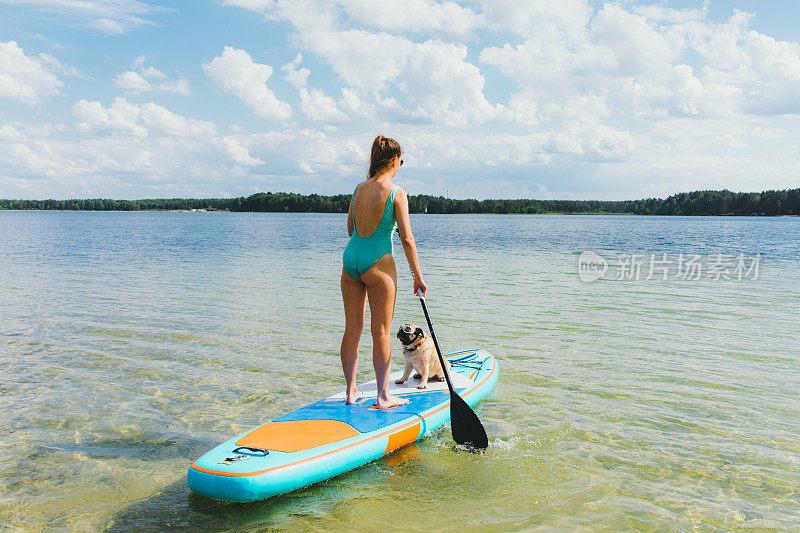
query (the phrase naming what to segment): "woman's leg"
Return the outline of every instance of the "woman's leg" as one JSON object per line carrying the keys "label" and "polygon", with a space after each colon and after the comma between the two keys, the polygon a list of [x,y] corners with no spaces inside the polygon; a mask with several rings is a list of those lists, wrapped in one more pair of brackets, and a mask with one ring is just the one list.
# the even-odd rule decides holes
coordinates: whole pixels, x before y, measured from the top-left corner
{"label": "woman's leg", "polygon": [[391,254],[386,254],[360,277],[366,286],[371,314],[371,329],[373,340],[373,364],[376,375],[378,394],[376,404],[377,408],[386,408],[402,404],[409,403],[409,400],[395,396],[389,394],[387,389],[391,370],[391,325],[394,309],[397,283],[397,279],[394,261]]}
{"label": "woman's leg", "polygon": [[363,326],[366,298],[366,288],[365,284],[350,277],[343,268],[341,278],[341,288],[344,306],[346,325],[340,348],[342,366],[346,381],[347,404],[351,404],[363,396],[357,389],[356,379],[358,362],[358,347]]}

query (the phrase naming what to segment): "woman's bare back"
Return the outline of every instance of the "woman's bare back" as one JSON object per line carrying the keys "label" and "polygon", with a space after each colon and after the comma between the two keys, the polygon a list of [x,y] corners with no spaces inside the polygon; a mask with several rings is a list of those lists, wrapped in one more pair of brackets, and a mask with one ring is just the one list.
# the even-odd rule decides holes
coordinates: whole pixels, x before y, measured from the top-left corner
{"label": "woman's bare back", "polygon": [[363,238],[368,237],[374,232],[383,217],[388,199],[394,186],[388,179],[377,180],[367,179],[357,187],[355,196],[353,201],[352,212],[354,226],[359,236]]}

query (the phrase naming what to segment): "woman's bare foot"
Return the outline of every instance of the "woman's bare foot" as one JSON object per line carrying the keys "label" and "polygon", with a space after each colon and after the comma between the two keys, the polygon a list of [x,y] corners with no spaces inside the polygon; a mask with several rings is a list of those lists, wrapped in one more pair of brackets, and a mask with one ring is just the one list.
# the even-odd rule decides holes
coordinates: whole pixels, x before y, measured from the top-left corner
{"label": "woman's bare foot", "polygon": [[344,402],[348,405],[351,405],[355,403],[360,399],[364,397],[365,395],[357,390],[355,390],[351,393],[349,390],[347,393],[346,402]]}
{"label": "woman's bare foot", "polygon": [[394,395],[386,394],[384,398],[380,396],[376,399],[376,403],[372,406],[378,409],[385,409],[401,405],[410,403],[410,400],[406,398],[402,398]]}

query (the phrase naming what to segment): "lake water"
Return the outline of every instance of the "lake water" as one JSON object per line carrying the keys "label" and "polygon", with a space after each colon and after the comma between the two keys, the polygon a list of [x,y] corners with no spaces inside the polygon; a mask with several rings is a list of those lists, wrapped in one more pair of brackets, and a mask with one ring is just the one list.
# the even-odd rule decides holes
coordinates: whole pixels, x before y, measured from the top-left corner
{"label": "lake water", "polygon": [[[385,458],[304,490],[252,504],[221,503],[190,493],[185,482],[186,470],[199,455],[232,435],[344,388],[337,354],[343,325],[338,279],[346,234],[343,214],[0,212],[0,523],[16,528],[159,530],[166,528],[249,530],[448,530],[475,531],[548,529],[673,530],[800,527],[800,218],[419,215],[411,217],[429,290],[429,307],[444,351],[481,347],[497,355],[501,372],[497,389],[476,408],[490,436],[490,448],[481,455],[455,450],[448,428]],[[424,323],[400,246],[396,244],[400,288],[394,322]],[[594,282],[579,279],[579,253],[592,250],[608,261],[608,271]],[[705,269],[697,277],[682,275],[677,263],[698,254]],[[372,380],[368,334],[362,339],[361,381]],[[639,254],[642,272],[626,269],[626,254]],[[710,275],[718,254],[727,254],[723,275]],[[651,258],[673,265],[652,276]],[[401,369],[400,346],[396,345],[394,369]],[[734,263],[742,258],[749,270],[737,272]]]}

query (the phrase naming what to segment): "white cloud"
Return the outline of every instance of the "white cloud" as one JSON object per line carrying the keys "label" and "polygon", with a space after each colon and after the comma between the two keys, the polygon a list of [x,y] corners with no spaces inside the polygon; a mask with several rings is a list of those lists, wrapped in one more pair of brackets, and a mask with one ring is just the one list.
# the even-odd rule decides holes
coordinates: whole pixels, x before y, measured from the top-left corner
{"label": "white cloud", "polygon": [[[717,119],[701,128],[695,118],[665,119],[651,134],[632,139],[631,133],[601,125],[574,126],[565,131],[525,133],[433,132],[422,124],[385,129],[403,144],[406,163],[397,180],[414,193],[443,194],[446,187],[459,197],[511,197],[518,196],[596,198],[650,196],[680,190],[721,186],[736,189],[752,189],[752,176],[757,173],[760,186],[779,186],[787,172],[799,170],[795,153],[785,149],[798,138],[783,134],[777,138],[765,137],[763,143],[779,155],[761,169],[751,142],[742,141],[755,136],[747,125],[725,130],[726,120]],[[335,193],[350,189],[366,168],[367,151],[373,133],[328,135],[312,129],[288,129],[274,132],[217,136],[210,128],[181,135],[189,119],[178,117],[176,126],[168,126],[171,116],[158,117],[158,107],[116,101],[108,109],[94,102],[83,102],[76,112],[79,122],[95,121],[97,127],[81,130],[90,136],[83,140],[37,139],[26,134],[29,128],[7,125],[0,128],[0,182],[9,191],[23,191],[22,179],[35,190],[67,190],[59,179],[86,184],[71,196],[104,196],[131,197],[134,190],[138,196],[247,194],[261,190]],[[568,174],[547,180],[535,170],[553,165],[572,169],[579,178]],[[134,134],[136,126],[147,131],[143,136]],[[602,192],[612,183],[617,193]],[[579,182],[587,193],[576,192]]]}
{"label": "white cloud", "polygon": [[574,161],[614,161],[622,159],[632,151],[633,145],[630,133],[599,125],[589,125],[574,128],[567,132],[553,131],[523,134],[493,133],[417,133],[408,136],[401,143],[409,158],[413,158],[415,168],[422,166],[441,172],[458,172],[466,166],[481,174],[502,172],[515,172],[530,165],[548,164],[556,157]]}
{"label": "white cloud", "polygon": [[86,79],[88,76],[83,75],[79,70],[71,66],[62,64],[58,59],[47,53],[39,53],[38,55],[41,61],[48,66],[51,72],[70,77],[82,78]]}
{"label": "white cloud", "polygon": [[132,70],[126,71],[116,76],[114,83],[120,87],[134,93],[147,92],[160,92],[187,95],[191,94],[190,83],[184,76],[174,81],[169,81],[166,74],[151,66],[145,67],[143,65],[145,60],[144,56],[139,56],[134,62],[132,68],[139,68],[139,73]]}
{"label": "white cloud", "polygon": [[[304,176],[310,186],[306,192],[319,191],[329,182],[329,169],[341,165],[354,175],[362,170],[368,139],[332,138],[314,130],[298,130],[251,134],[215,135],[210,128],[195,135],[179,135],[186,124],[179,120],[178,126],[168,126],[175,116],[157,106],[136,106],[118,98],[108,109],[95,102],[78,102],[75,112],[82,132],[91,136],[83,139],[63,138],[37,139],[25,134],[25,127],[0,126],[0,185],[6,197],[87,197],[106,196],[132,198],[146,196],[228,196],[266,190],[297,190],[297,185],[289,185],[295,177]],[[159,129],[164,135],[132,135],[134,127],[144,128],[149,133]],[[270,174],[262,175],[251,169],[264,164]],[[174,135],[167,132],[171,129],[179,129]],[[343,182],[349,188],[348,177]]]}
{"label": "white cloud", "polygon": [[481,123],[492,118],[502,110],[502,106],[491,105],[486,99],[483,93],[485,80],[477,67],[466,60],[467,48],[464,46],[436,41],[427,41],[415,45],[401,78],[395,82],[407,95],[407,108],[412,115],[437,123],[452,125],[463,125],[469,122]]}
{"label": "white cloud", "polygon": [[164,107],[151,102],[140,105],[132,104],[123,97],[117,97],[109,108],[103,107],[101,103],[96,101],[90,102],[83,99],[75,103],[73,107],[73,113],[79,121],[76,127],[78,131],[86,133],[95,133],[115,135],[128,135],[141,138],[148,136],[150,130],[172,136],[215,136],[215,127],[213,123],[202,121],[192,118],[186,118],[173,113]]}
{"label": "white cloud", "polygon": [[305,115],[311,120],[325,123],[330,123],[341,122],[347,118],[345,114],[338,109],[336,102],[332,97],[326,95],[321,89],[301,87],[298,90],[301,101],[301,108]]}
{"label": "white cloud", "polygon": [[585,50],[595,52],[592,56],[608,58],[608,62],[602,62],[597,65],[601,71],[606,69],[609,76],[640,76],[655,72],[679,59],[683,51],[684,43],[680,35],[654,26],[642,16],[631,13],[616,5],[607,4],[596,15],[592,21],[589,30],[589,39],[594,46],[587,46]]}
{"label": "white cloud", "polygon": [[[484,79],[478,68],[466,60],[467,50],[465,46],[438,39],[428,39],[422,42],[384,31],[370,31],[375,28],[394,28],[407,24],[411,33],[441,26],[443,31],[462,33],[477,27],[479,18],[476,14],[451,2],[438,3],[416,0],[400,9],[393,9],[397,22],[386,21],[382,14],[392,6],[370,4],[367,14],[358,0],[330,3],[318,0],[289,1],[226,0],[226,5],[234,5],[263,13],[268,20],[289,21],[297,31],[296,39],[302,48],[320,58],[332,68],[346,88],[370,95],[371,104],[390,112],[395,120],[438,122],[450,125],[484,122],[494,117],[503,108],[489,104],[483,94]],[[370,29],[342,26],[348,16],[357,24],[366,24]],[[398,91],[403,95],[403,102],[385,93]],[[316,97],[309,91],[305,101],[313,101]]]}
{"label": "white cloud", "polygon": [[88,22],[89,27],[103,33],[112,34],[122,34],[126,32],[122,24],[117,20],[106,18],[100,18],[98,19],[94,19]]}
{"label": "white cloud", "polygon": [[605,125],[583,126],[574,134],[581,144],[580,155],[591,160],[604,161],[623,161],[633,150],[634,144],[630,131],[620,131]]}
{"label": "white cloud", "polygon": [[[705,19],[705,10],[673,10],[654,5],[626,10],[619,4],[607,4],[592,17],[576,17],[571,24],[556,25],[548,31],[534,32],[520,45],[487,46],[480,55],[481,62],[494,66],[517,83],[526,100],[536,102],[540,115],[532,118],[533,122],[553,119],[559,103],[579,97],[603,100],[605,109],[618,120],[651,119],[673,115],[693,115],[699,118],[726,115],[732,118],[737,114],[766,115],[800,112],[800,99],[797,89],[800,78],[800,46],[796,43],[780,42],[746,28],[750,15],[738,12],[726,23],[714,23]],[[698,55],[703,61],[695,69],[684,61],[696,61]],[[521,104],[520,96],[514,96],[511,103]]]}
{"label": "white cloud", "polygon": [[[242,8],[262,13],[269,20],[288,20],[297,28],[305,31],[316,30],[333,30],[345,21],[365,29],[385,31],[395,33],[432,33],[460,37],[469,36],[474,29],[482,26],[481,16],[471,9],[453,1],[409,0],[385,0],[378,2],[367,0],[341,0],[337,1],[317,0],[224,0],[223,4]],[[307,16],[311,12],[315,16]]]}
{"label": "white cloud", "polygon": [[480,25],[480,17],[469,8],[452,1],[436,2],[425,0],[386,0],[379,2],[368,0],[343,0],[339,2],[345,14],[354,22],[371,28],[398,33],[440,33],[459,36],[467,35]]}
{"label": "white cloud", "polygon": [[208,63],[203,64],[203,69],[207,76],[225,91],[235,96],[262,118],[269,120],[287,121],[292,115],[291,105],[279,100],[267,85],[267,80],[274,74],[271,66],[254,62],[249,54],[243,50],[226,46],[221,54]]}
{"label": "white cloud", "polygon": [[365,100],[365,97],[358,90],[346,87],[341,88],[341,96],[338,102],[339,107],[352,115],[359,115],[365,117],[372,117],[375,113],[375,106],[371,103]]}
{"label": "white cloud", "polygon": [[466,60],[467,50],[465,46],[437,40],[430,40],[418,43],[406,38],[385,33],[373,33],[362,30],[351,29],[343,31],[316,30],[301,33],[300,38],[307,49],[328,62],[347,87],[363,92],[372,90],[378,97],[373,100],[381,108],[381,101],[396,102],[395,98],[386,99],[385,94],[394,90],[403,95],[404,99],[395,118],[399,120],[419,120],[463,125],[471,121],[479,123],[491,118],[500,110],[488,102],[483,94],[484,78],[477,67]]}
{"label": "white cloud", "polygon": [[327,62],[346,85],[361,89],[382,90],[386,88],[386,83],[399,77],[413,51],[414,43],[408,39],[383,32],[377,33],[354,29],[342,31],[316,30],[301,33],[300,38],[305,48]]}
{"label": "white cloud", "polygon": [[18,141],[24,138],[22,134],[17,129],[7,123],[6,125],[0,126],[0,141]]}
{"label": "white cloud", "polygon": [[147,78],[163,79],[167,79],[167,75],[152,66],[148,66],[148,67],[141,69],[141,75]]}
{"label": "white cloud", "polygon": [[77,70],[62,65],[53,57],[47,54],[42,54],[38,57],[28,56],[15,41],[0,42],[0,97],[15,99],[30,105],[38,105],[44,96],[62,95],[60,89],[64,87],[64,83],[58,78],[54,72],[70,75],[78,75]]}
{"label": "white cloud", "polygon": [[7,124],[0,126],[0,185],[5,197],[86,197],[107,196],[129,198],[170,195],[181,196],[229,196],[231,188],[243,192],[260,188],[248,169],[263,164],[263,160],[249,152],[254,138],[245,134],[218,135],[214,124],[178,115],[152,102],[136,105],[119,96],[108,108],[97,102],[79,101],[72,107],[76,120],[74,128],[60,125],[49,125]]}
{"label": "white cloud", "polygon": [[151,102],[149,102],[140,106],[140,120],[146,127],[160,131],[171,136],[184,136],[188,137],[199,136],[212,136],[216,134],[215,127],[213,123],[192,118],[187,118],[173,113],[164,107]]}
{"label": "white cloud", "polygon": [[478,0],[486,27],[503,32],[511,32],[524,37],[540,36],[542,41],[546,41],[557,35],[575,35],[583,32],[592,14],[593,9],[587,0],[560,0],[556,2],[549,0]]}
{"label": "white cloud", "polygon": [[306,68],[298,68],[300,63],[302,62],[302,54],[298,54],[293,61],[286,64],[281,68],[285,73],[285,79],[296,88],[302,87],[306,86],[308,78],[310,74],[310,70]]}
{"label": "white cloud", "polygon": [[316,29],[330,29],[336,26],[341,15],[338,4],[327,0],[224,0],[223,4],[242,8],[262,13],[267,21],[290,21],[295,27],[309,30]]}
{"label": "white cloud", "polygon": [[735,87],[741,91],[743,111],[758,115],[800,114],[800,44],[791,42],[779,41],[754,31],[747,31],[738,41],[737,54],[742,57],[734,69],[715,68],[713,64],[709,65],[705,73],[708,78],[722,84]]}
{"label": "white cloud", "polygon": [[223,5],[236,6],[255,11],[259,11],[263,12],[274,8],[276,4],[276,0],[223,0]]}
{"label": "white cloud", "polygon": [[260,165],[264,163],[261,159],[251,156],[246,146],[243,145],[242,139],[234,136],[225,136],[220,139],[221,143],[227,150],[232,160],[240,165],[247,166],[251,166]]}
{"label": "white cloud", "polygon": [[320,89],[308,86],[307,81],[310,71],[306,68],[297,68],[302,60],[302,55],[298,54],[295,60],[283,66],[282,70],[286,73],[285,78],[297,89],[301,102],[300,108],[310,120],[326,123],[333,123],[345,121],[347,117],[338,107],[335,100]]}
{"label": "white cloud", "polygon": [[115,134],[123,134],[138,137],[147,137],[148,129],[138,123],[139,109],[129,103],[123,98],[117,98],[111,108],[104,108],[101,103],[96,101],[90,102],[83,99],[74,104],[72,110],[74,116],[80,121],[77,125],[77,130],[86,133]]}
{"label": "white cloud", "polygon": [[148,92],[153,90],[151,83],[138,73],[131,71],[127,71],[120,74],[115,78],[114,83],[121,88],[137,92]]}
{"label": "white cloud", "polygon": [[[322,132],[309,129],[279,131],[248,135],[250,151],[265,161],[271,173],[285,175],[289,178],[299,175],[314,175],[327,180],[318,184],[332,191],[337,190],[336,185],[331,189],[330,168],[338,168],[343,173],[335,178],[334,183],[349,185],[355,177],[366,171],[365,163],[370,140],[365,136],[354,137],[350,136],[332,137]],[[295,184],[295,191],[297,186],[313,186],[312,181],[301,184]],[[308,188],[306,192],[312,192],[314,188]]]}
{"label": "white cloud", "polygon": [[137,0],[0,0],[0,3],[4,3],[33,9],[43,14],[54,16],[50,19],[62,22],[79,23],[97,31],[108,34],[123,34],[130,30],[153,24],[148,17],[156,13],[168,11],[171,9],[158,6],[152,6]]}

